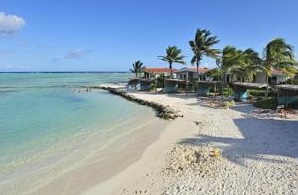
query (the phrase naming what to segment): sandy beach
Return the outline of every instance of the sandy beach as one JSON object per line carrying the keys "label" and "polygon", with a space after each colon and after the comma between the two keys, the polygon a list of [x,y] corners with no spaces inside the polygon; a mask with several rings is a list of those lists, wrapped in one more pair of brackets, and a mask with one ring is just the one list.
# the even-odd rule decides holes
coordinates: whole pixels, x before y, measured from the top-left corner
{"label": "sandy beach", "polygon": [[239,104],[230,109],[218,108],[212,108],[207,100],[200,99],[194,94],[166,94],[132,93],[135,97],[165,105],[180,111],[183,116],[171,121],[165,128],[154,143],[145,149],[140,159],[106,180],[81,193],[85,195],[100,194],[298,194],[298,123],[297,114],[286,119],[272,115],[264,115],[249,104]]}

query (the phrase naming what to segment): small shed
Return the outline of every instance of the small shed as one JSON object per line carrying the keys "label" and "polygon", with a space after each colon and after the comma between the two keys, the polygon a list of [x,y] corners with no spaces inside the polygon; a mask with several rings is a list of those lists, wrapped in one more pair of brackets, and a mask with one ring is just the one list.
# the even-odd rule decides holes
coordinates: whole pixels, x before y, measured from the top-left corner
{"label": "small shed", "polygon": [[185,68],[180,69],[176,71],[175,72],[177,76],[177,80],[178,79],[191,81],[199,78],[197,77],[200,77],[200,80],[206,80],[207,75],[205,74],[208,72],[208,68],[199,68],[199,74],[198,76],[197,69],[198,68],[189,68],[185,67]]}
{"label": "small shed", "polygon": [[179,84],[184,84],[187,82],[183,80],[173,79],[166,79],[164,82],[164,87],[163,91],[166,93],[176,93],[178,90]]}
{"label": "small shed", "polygon": [[198,81],[196,82],[198,87],[197,92],[199,97],[200,96],[208,96],[210,92],[210,88],[211,89],[217,90],[216,89],[221,87],[221,82],[219,81]]}
{"label": "small shed", "polygon": [[151,86],[151,82],[152,83],[155,81],[151,79],[149,79],[133,78],[129,80],[128,85],[128,89],[132,90],[145,91],[149,91]]}
{"label": "small shed", "polygon": [[236,101],[240,101],[247,98],[248,97],[247,92],[248,89],[256,89],[258,90],[263,89],[263,90],[270,86],[268,84],[260,83],[247,83],[235,82],[234,84],[233,82],[234,90],[234,100]]}
{"label": "small shed", "polygon": [[278,89],[278,96],[277,98],[278,104],[283,105],[284,105],[287,107],[298,107],[298,85],[290,85],[287,84],[283,85],[277,85],[274,87]]}

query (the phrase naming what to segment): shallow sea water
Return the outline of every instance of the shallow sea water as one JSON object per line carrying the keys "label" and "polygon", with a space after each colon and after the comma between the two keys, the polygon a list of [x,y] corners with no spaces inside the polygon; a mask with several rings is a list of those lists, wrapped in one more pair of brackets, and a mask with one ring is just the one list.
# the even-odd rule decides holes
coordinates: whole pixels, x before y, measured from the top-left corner
{"label": "shallow sea water", "polygon": [[[86,158],[90,156],[96,151],[106,148],[114,141],[133,130],[132,129],[123,128],[142,121],[154,119],[154,112],[150,109],[125,100],[101,90],[93,90],[89,92],[84,91],[79,87],[89,85],[98,85],[102,83],[119,82],[125,82],[131,75],[127,73],[0,73],[0,194],[13,194],[16,192],[20,192],[25,185],[24,181],[32,180],[36,180],[40,177],[52,177],[82,164]],[[27,182],[26,187],[30,188]],[[42,178],[45,182],[47,178]],[[33,182],[35,186],[38,182]]]}

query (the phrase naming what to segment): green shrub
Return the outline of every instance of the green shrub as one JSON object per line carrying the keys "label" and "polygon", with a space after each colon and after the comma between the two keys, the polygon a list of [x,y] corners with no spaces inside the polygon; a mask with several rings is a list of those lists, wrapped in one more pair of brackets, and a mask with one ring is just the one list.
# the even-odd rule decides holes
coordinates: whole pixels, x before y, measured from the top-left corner
{"label": "green shrub", "polygon": [[254,102],[254,106],[255,106],[259,108],[266,109],[276,109],[277,105],[278,105],[277,98],[269,98],[271,99],[264,100],[260,100],[255,103]]}
{"label": "green shrub", "polygon": [[[258,99],[260,97],[265,97],[266,90],[258,90],[251,89],[247,90],[248,95],[250,95],[257,98]],[[276,97],[277,95],[275,91],[271,89],[269,89],[268,93],[268,97]]]}
{"label": "green shrub", "polygon": [[286,84],[291,84],[298,85],[298,78],[294,78],[296,79],[288,79],[285,83],[281,83],[283,84],[288,83]]}
{"label": "green shrub", "polygon": [[227,109],[229,109],[231,107],[235,106],[235,102],[233,101],[227,101],[224,103],[224,107]]}
{"label": "green shrub", "polygon": [[223,93],[225,97],[228,97],[233,95],[234,93],[233,89],[229,87],[225,87],[223,90]]}
{"label": "green shrub", "polygon": [[150,91],[155,91],[156,89],[156,84],[155,83],[151,83],[150,86]]}

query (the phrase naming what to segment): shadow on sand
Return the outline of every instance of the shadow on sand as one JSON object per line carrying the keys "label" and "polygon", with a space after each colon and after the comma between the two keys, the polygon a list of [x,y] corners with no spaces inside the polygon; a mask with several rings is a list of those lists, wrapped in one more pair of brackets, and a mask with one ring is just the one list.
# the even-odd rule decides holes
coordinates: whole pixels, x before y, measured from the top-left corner
{"label": "shadow on sand", "polygon": [[[230,161],[245,167],[248,159],[270,162],[284,162],[273,157],[278,156],[294,158],[298,158],[298,121],[265,119],[262,119],[251,116],[247,114],[243,114],[244,118],[233,119],[233,121],[244,138],[234,138],[213,136],[201,134],[197,135],[193,138],[188,138],[181,140],[180,144],[201,145],[205,145],[207,144],[214,145],[222,150],[222,156]],[[239,106],[234,108],[241,112],[246,113],[252,106]]]}

